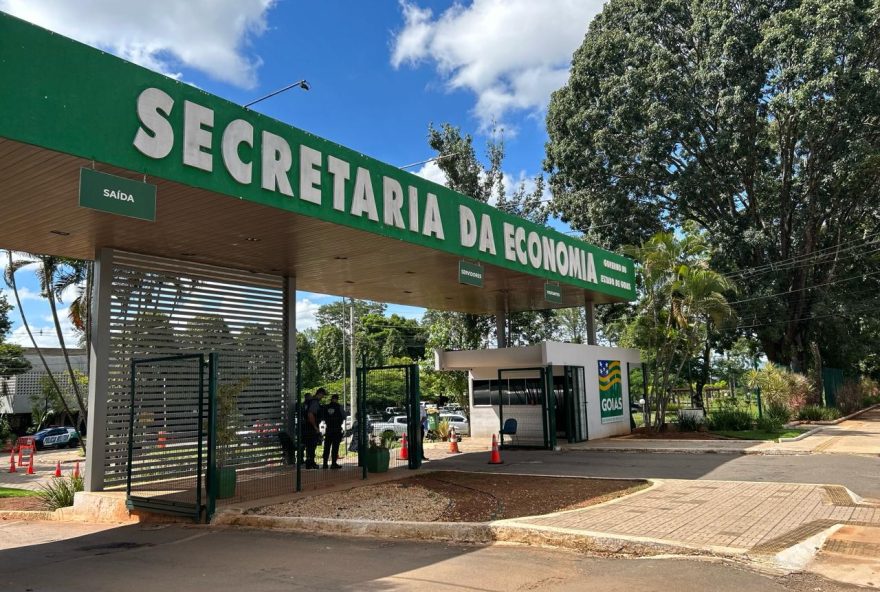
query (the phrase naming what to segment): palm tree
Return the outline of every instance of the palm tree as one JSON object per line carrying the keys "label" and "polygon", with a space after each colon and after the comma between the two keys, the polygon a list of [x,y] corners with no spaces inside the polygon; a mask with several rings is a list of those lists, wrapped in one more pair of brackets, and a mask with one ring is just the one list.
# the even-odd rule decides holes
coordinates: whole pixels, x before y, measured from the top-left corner
{"label": "palm tree", "polygon": [[735,315],[724,294],[732,292],[734,288],[727,278],[708,267],[709,250],[702,238],[694,229],[686,226],[684,236],[680,239],[670,232],[660,232],[639,247],[630,247],[626,251],[640,263],[642,295],[637,316],[630,326],[630,339],[645,351],[653,362],[651,392],[655,407],[654,428],[663,426],[670,393],[687,362],[694,357],[706,340],[710,323],[719,326]]}
{"label": "palm tree", "polygon": [[[22,305],[15,278],[15,273],[22,268],[34,263],[36,261],[28,254],[22,254],[18,259],[14,259],[12,251],[7,251],[8,263],[4,275],[5,282],[12,290],[21,319],[24,327],[53,387],[57,394],[59,400],[68,416],[73,416],[62,391],[49,365],[35,339],[26,317],[24,309]],[[80,400],[81,420],[85,422],[85,409]],[[78,393],[78,384],[71,368],[72,382]],[[84,441],[80,437],[80,447],[85,451]],[[63,339],[59,332],[59,337],[63,345]]]}

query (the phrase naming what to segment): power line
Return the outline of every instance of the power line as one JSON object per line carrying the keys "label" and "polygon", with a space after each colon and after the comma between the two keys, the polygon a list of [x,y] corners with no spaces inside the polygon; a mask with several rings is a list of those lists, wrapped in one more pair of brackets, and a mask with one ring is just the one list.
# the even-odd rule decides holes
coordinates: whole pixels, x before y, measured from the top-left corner
{"label": "power line", "polygon": [[[869,241],[870,238],[880,236],[880,231],[858,239],[840,242],[836,245],[818,250],[812,253],[800,255],[786,259],[772,262],[765,264],[739,270],[724,275],[728,278],[741,277],[748,275],[754,275],[783,270],[797,267],[799,263],[803,263],[843,252],[847,252],[859,248],[876,244],[880,244],[880,240],[876,241]],[[843,245],[851,244],[858,243],[850,247],[840,248]]]}
{"label": "power line", "polygon": [[880,274],[880,270],[872,273],[862,274],[828,282],[791,290],[763,296],[758,296],[737,301],[727,303],[732,306],[738,304],[782,296],[790,294],[836,284],[855,279],[861,279],[874,276]]}

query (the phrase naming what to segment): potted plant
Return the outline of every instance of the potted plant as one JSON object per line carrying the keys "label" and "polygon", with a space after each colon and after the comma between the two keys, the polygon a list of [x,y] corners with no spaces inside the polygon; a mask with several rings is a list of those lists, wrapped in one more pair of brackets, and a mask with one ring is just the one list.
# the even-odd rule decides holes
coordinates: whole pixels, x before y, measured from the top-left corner
{"label": "potted plant", "polygon": [[238,397],[248,384],[250,379],[244,378],[236,382],[223,384],[218,386],[216,396],[216,457],[217,479],[217,499],[234,497],[236,486],[236,469],[232,464],[237,447],[241,440],[238,431],[240,427],[240,413],[238,409]]}
{"label": "potted plant", "polygon": [[366,463],[367,471],[373,473],[379,473],[388,471],[390,459],[390,448],[392,447],[395,435],[393,430],[386,430],[378,437],[374,436],[370,438],[369,445],[366,451]]}

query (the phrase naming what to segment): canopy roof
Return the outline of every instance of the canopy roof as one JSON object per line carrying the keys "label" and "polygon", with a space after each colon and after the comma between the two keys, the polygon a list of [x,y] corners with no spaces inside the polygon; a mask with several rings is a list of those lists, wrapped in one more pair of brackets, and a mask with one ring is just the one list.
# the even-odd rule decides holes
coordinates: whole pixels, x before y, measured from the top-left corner
{"label": "canopy roof", "polygon": [[[0,220],[0,247],[87,259],[104,247],[298,278],[297,289],[473,313],[528,310],[632,300],[635,296],[633,263],[628,259],[511,215],[399,169],[102,52],[0,13]],[[126,200],[142,206],[143,194],[102,196],[109,204],[99,210],[80,206],[80,178],[83,167],[156,186],[154,221],[125,216]],[[459,284],[460,261],[482,265],[483,287]],[[545,282],[551,282],[563,293],[559,303],[545,299]]]}

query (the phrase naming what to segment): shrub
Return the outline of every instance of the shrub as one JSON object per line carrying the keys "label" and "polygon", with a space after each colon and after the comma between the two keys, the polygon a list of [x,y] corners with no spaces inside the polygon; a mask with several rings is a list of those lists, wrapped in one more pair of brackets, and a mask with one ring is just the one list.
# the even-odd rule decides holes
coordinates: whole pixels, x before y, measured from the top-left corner
{"label": "shrub", "polygon": [[690,414],[688,415],[680,415],[678,419],[678,430],[681,432],[691,432],[698,431],[702,422],[696,415]]}
{"label": "shrub", "polygon": [[781,431],[783,427],[790,419],[791,413],[787,405],[781,404],[776,400],[766,406],[763,412],[763,416],[756,422],[758,429],[769,432]]}
{"label": "shrub", "polygon": [[785,407],[790,411],[797,412],[815,393],[815,385],[805,376],[793,373],[772,364],[768,364],[759,370],[750,371],[746,377],[747,385],[752,388],[759,388],[764,406],[768,408],[774,406],[778,409]]}
{"label": "shrub", "polygon": [[880,404],[880,396],[866,396],[862,398],[861,407],[866,408],[875,405]]}
{"label": "shrub", "polygon": [[450,436],[450,431],[451,427],[448,420],[443,420],[438,423],[436,432],[438,437],[442,441],[448,441]]}
{"label": "shrub", "polygon": [[863,396],[861,385],[857,382],[852,380],[847,380],[841,386],[835,395],[837,408],[845,415],[855,412],[861,407],[861,403]]}
{"label": "shrub", "polygon": [[708,424],[710,429],[716,431],[737,431],[750,430],[752,427],[752,416],[747,412],[742,410],[730,409],[722,409],[709,414],[708,419]]}
{"label": "shrub", "polygon": [[833,407],[823,407],[816,405],[807,405],[799,410],[797,418],[804,421],[828,421],[836,419],[841,416],[838,409]]}
{"label": "shrub", "polygon": [[71,476],[54,479],[43,485],[37,495],[42,505],[48,510],[55,510],[64,507],[72,506],[74,501],[74,493],[84,490],[84,482],[82,477],[75,477]]}

